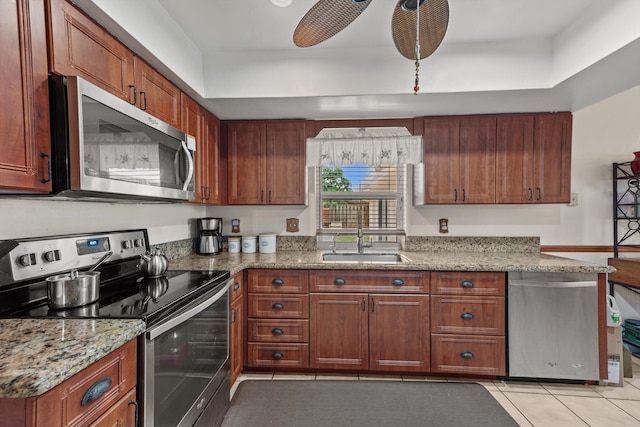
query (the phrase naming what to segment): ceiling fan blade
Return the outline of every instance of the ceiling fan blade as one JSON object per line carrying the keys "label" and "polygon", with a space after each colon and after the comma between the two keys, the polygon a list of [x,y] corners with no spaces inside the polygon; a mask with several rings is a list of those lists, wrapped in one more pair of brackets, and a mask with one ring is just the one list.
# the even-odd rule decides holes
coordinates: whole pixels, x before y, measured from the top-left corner
{"label": "ceiling fan blade", "polygon": [[392,20],[392,33],[394,42],[398,51],[405,57],[412,60],[416,59],[416,8],[419,3],[420,60],[430,55],[438,48],[446,33],[449,20],[449,7],[448,0],[419,0],[400,0],[395,8]]}
{"label": "ceiling fan blade", "polygon": [[296,46],[301,47],[309,47],[321,43],[339,32],[347,26],[361,14],[373,0],[319,0],[303,17],[294,31],[293,40]]}

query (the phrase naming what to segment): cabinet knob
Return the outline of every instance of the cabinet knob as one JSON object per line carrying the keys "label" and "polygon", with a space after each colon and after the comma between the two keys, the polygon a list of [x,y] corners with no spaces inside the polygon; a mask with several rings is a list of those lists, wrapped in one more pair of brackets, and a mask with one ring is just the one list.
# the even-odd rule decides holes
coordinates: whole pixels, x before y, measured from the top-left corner
{"label": "cabinet knob", "polygon": [[474,287],[474,283],[473,282],[469,280],[465,280],[460,283],[460,286],[464,288],[472,288]]}
{"label": "cabinet knob", "polygon": [[283,329],[279,328],[276,328],[272,329],[272,334],[275,335],[283,335],[284,333]]}
{"label": "cabinet knob", "polygon": [[465,351],[465,352],[460,353],[460,356],[465,359],[470,359],[474,358],[474,354],[473,353],[469,351]]}
{"label": "cabinet knob", "polygon": [[237,282],[235,282],[233,288],[234,290],[238,290],[240,288],[240,284]]}
{"label": "cabinet knob", "polygon": [[273,352],[272,354],[272,358],[278,360],[282,359],[284,357],[283,353],[279,352]]}
{"label": "cabinet knob", "polygon": [[402,279],[396,278],[397,279],[393,279],[391,283],[393,284],[391,285],[395,285],[399,286],[404,284],[404,281]]}
{"label": "cabinet knob", "polygon": [[275,285],[279,286],[284,284],[284,280],[280,278],[275,278],[272,280],[272,284]]}
{"label": "cabinet knob", "polygon": [[284,309],[284,305],[281,303],[274,303],[272,306],[273,309],[275,309],[279,310]]}
{"label": "cabinet knob", "polygon": [[334,285],[339,286],[346,284],[346,280],[342,278],[336,278],[334,281]]}
{"label": "cabinet knob", "polygon": [[473,319],[474,317],[473,313],[465,312],[461,314],[461,318],[467,320]]}
{"label": "cabinet knob", "polygon": [[47,183],[51,181],[52,173],[52,166],[51,159],[50,155],[47,154],[41,151],[40,156],[42,158],[46,158],[47,160],[47,176],[45,179],[44,176],[41,180],[41,183]]}

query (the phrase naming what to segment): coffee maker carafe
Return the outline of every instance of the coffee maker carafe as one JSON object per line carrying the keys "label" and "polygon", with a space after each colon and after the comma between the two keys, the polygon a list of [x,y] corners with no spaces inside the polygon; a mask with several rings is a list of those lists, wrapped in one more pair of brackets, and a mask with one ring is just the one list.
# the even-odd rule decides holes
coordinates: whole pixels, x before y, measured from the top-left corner
{"label": "coffee maker carafe", "polygon": [[198,219],[199,238],[198,243],[198,253],[204,255],[214,255],[222,251],[222,218],[210,218],[202,218]]}

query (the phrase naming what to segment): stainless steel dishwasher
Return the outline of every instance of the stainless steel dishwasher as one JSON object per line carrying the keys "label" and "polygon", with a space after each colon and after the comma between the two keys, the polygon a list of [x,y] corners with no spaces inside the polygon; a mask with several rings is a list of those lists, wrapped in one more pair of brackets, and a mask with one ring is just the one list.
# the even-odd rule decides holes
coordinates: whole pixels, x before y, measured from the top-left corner
{"label": "stainless steel dishwasher", "polygon": [[508,280],[508,376],[513,377],[539,378],[575,380],[599,380],[598,339],[597,274],[577,273],[509,272]]}

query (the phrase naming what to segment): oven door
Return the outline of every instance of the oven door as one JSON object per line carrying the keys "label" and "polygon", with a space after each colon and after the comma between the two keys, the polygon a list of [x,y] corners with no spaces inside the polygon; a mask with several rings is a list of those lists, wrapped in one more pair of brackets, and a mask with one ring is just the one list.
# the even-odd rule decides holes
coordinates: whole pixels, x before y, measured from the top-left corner
{"label": "oven door", "polygon": [[[192,427],[200,416],[206,409],[216,392],[225,393],[224,400],[229,403],[229,287],[233,281],[230,279],[162,323],[154,325],[148,329],[141,343],[141,387],[139,400],[142,404],[142,414],[145,427]],[[221,410],[225,410],[226,404]]]}

